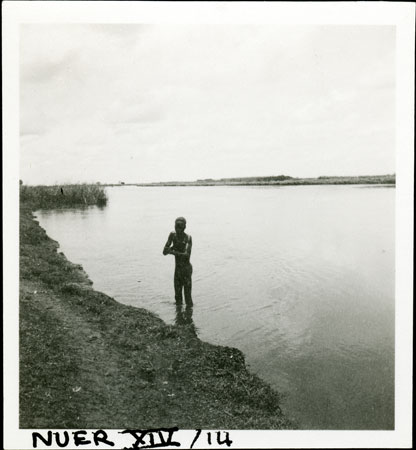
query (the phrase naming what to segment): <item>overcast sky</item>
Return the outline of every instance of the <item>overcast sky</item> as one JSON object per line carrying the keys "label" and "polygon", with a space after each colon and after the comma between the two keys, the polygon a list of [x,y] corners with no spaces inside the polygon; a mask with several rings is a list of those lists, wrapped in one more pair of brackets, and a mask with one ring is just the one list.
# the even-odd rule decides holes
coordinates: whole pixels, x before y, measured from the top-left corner
{"label": "overcast sky", "polygon": [[280,175],[300,176],[385,174],[395,172],[395,29],[390,26],[332,26],[156,25],[25,25],[21,26],[20,81],[20,179],[29,184],[76,182],[144,182],[245,176]]}

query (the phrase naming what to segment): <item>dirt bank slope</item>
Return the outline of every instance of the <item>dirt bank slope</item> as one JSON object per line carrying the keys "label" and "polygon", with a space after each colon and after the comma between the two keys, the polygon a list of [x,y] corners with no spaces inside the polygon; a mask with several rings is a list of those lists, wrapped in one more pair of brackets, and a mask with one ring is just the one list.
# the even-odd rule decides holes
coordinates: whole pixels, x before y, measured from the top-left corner
{"label": "dirt bank slope", "polygon": [[237,349],[210,345],[199,340],[191,326],[169,326],[149,311],[119,304],[113,299],[92,289],[91,283],[82,268],[69,262],[62,253],[57,252],[58,244],[50,239],[34,219],[30,208],[22,204],[20,219],[20,428],[151,428],[175,426],[184,429],[204,428],[241,429],[279,429],[293,427],[280,412],[278,394],[257,377],[246,371],[243,354]]}

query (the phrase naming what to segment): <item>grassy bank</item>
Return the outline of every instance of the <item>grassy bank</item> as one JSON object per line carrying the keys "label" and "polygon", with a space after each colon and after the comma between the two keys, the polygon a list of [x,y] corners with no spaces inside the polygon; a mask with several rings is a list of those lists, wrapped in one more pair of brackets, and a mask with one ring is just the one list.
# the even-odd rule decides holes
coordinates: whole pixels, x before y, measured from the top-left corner
{"label": "grassy bank", "polygon": [[239,429],[283,429],[293,427],[280,411],[278,394],[256,376],[247,371],[242,353],[237,349],[212,345],[199,340],[190,324],[168,325],[149,311],[120,304],[110,297],[95,291],[81,266],[70,263],[58,249],[58,244],[49,238],[33,217],[32,210],[39,205],[23,197],[20,212],[20,428],[153,428],[175,426],[184,429],[204,428]]}
{"label": "grassy bank", "polygon": [[22,202],[29,204],[35,209],[48,208],[73,207],[93,205],[104,206],[107,202],[107,196],[103,187],[97,185],[81,184],[68,185],[42,186],[30,186],[22,185],[20,188],[20,198]]}

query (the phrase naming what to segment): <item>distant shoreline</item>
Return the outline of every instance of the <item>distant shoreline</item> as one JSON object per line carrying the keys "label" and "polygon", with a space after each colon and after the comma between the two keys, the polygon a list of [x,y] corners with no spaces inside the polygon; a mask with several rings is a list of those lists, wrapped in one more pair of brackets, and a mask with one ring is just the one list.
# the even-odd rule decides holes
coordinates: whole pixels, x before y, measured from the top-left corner
{"label": "distant shoreline", "polygon": [[381,175],[377,176],[369,176],[339,177],[323,176],[316,178],[296,178],[285,176],[257,177],[234,178],[220,179],[216,180],[208,179],[193,181],[177,181],[163,182],[141,183],[126,183],[122,182],[113,184],[102,184],[102,186],[138,186],[142,187],[173,186],[289,186],[312,185],[386,185],[395,186],[396,180],[395,175]]}

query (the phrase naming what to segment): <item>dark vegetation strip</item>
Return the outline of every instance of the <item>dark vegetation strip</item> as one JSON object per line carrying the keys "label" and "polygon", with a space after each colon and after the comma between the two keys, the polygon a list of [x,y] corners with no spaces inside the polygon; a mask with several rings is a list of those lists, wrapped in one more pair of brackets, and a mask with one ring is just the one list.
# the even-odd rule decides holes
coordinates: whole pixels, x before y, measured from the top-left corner
{"label": "dark vegetation strip", "polygon": [[[79,265],[71,264],[58,249],[58,244],[49,238],[33,217],[32,211],[40,203],[28,201],[26,196],[20,207],[20,428],[154,428],[176,426],[183,429],[203,428],[242,429],[285,429],[294,427],[281,412],[279,394],[246,368],[243,354],[235,348],[216,346],[200,341],[191,325],[167,325],[159,318],[147,310],[120,304],[113,299],[92,289],[92,283]],[[28,198],[44,198],[39,190],[34,197]]]}
{"label": "dark vegetation strip", "polygon": [[118,186],[122,185],[135,186],[290,186],[313,185],[382,185],[395,186],[396,178],[394,173],[393,175],[361,176],[347,177],[321,176],[317,178],[296,178],[284,175],[265,177],[249,177],[213,179],[202,179],[195,181],[175,181],[147,183],[131,183],[107,184],[107,186]]}
{"label": "dark vegetation strip", "polygon": [[33,209],[50,208],[75,207],[92,205],[105,206],[107,202],[107,196],[103,187],[98,185],[77,184],[75,185],[39,186],[31,186],[21,185],[20,190],[20,200],[24,203],[30,204]]}

